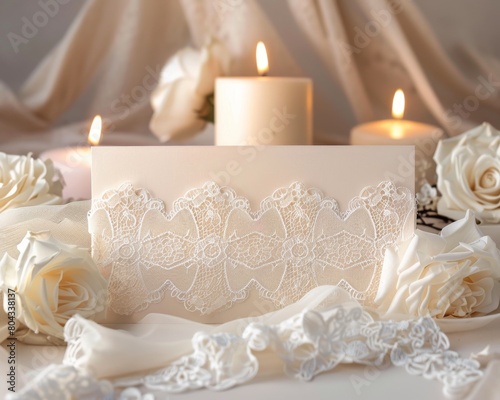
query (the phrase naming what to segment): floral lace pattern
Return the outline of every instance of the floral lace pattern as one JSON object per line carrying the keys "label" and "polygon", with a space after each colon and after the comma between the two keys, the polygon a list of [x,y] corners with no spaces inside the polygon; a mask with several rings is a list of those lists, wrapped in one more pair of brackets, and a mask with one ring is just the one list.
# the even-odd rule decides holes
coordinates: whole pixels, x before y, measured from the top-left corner
{"label": "floral lace pattern", "polygon": [[[32,384],[12,399],[36,398],[45,399],[85,399],[97,394],[103,398],[113,398],[113,392],[121,399],[155,399],[155,394],[176,393],[205,388],[213,390],[224,390],[249,382],[258,374],[259,364],[253,352],[271,350],[282,360],[286,374],[297,379],[309,381],[321,373],[332,370],[339,364],[354,363],[378,367],[389,361],[395,366],[404,367],[409,374],[440,381],[445,395],[458,397],[466,395],[473,384],[484,375],[477,360],[461,358],[456,352],[450,350],[448,338],[431,318],[396,322],[392,321],[376,321],[359,306],[337,305],[324,312],[306,311],[276,325],[252,323],[247,326],[241,336],[231,333],[214,333],[197,332],[192,338],[193,352],[173,362],[166,368],[152,374],[136,378],[124,378],[113,381],[98,381],[82,373],[73,365],[50,366],[37,377]],[[78,353],[71,347],[80,345],[80,329],[67,329],[68,353]],[[74,318],[71,325],[78,325],[80,320]]]}
{"label": "floral lace pattern", "polygon": [[365,189],[351,201],[346,212],[341,212],[335,200],[324,197],[319,190],[306,188],[302,183],[294,183],[287,188],[278,189],[261,203],[259,212],[251,212],[249,200],[238,196],[232,189],[208,182],[201,188],[192,190],[173,203],[172,211],[167,212],[163,201],[154,198],[144,189],[136,190],[129,184],[105,193],[101,199],[94,200],[89,219],[94,259],[105,277],[109,278],[109,305],[115,313],[127,315],[147,308],[150,303],[161,301],[166,292],[184,303],[186,310],[206,314],[229,308],[236,302],[244,301],[252,290],[256,290],[261,298],[269,300],[278,308],[293,303],[314,287],[326,284],[344,287],[354,298],[368,304],[375,294],[385,249],[401,236],[405,224],[414,212],[414,201],[410,191],[388,182]]}
{"label": "floral lace pattern", "polygon": [[251,352],[272,349],[282,360],[287,375],[302,380],[310,380],[320,373],[332,370],[339,364],[354,363],[375,366],[380,366],[389,359],[394,366],[404,367],[409,374],[440,381],[443,385],[443,392],[448,396],[463,396],[468,392],[472,384],[483,376],[479,363],[475,360],[461,358],[456,352],[449,350],[449,340],[431,318],[398,322],[388,321],[374,321],[370,315],[359,307],[350,308],[338,305],[325,314],[314,311],[307,311],[277,325],[250,324],[240,337],[233,334],[221,333],[210,335],[206,333],[197,333],[192,340],[194,351],[191,355],[182,357],[167,368],[138,380],[124,379],[114,383],[119,387],[130,385],[142,386],[147,390],[173,393],[202,388],[222,390],[248,382],[258,373],[258,362]]}
{"label": "floral lace pattern", "polygon": [[241,334],[225,331],[215,333],[197,332],[191,337],[192,353],[182,356],[166,367],[150,374],[123,378],[112,381],[98,380],[80,370],[89,354],[82,350],[84,335],[94,335],[92,324],[78,316],[72,318],[65,329],[65,337],[68,344],[64,365],[52,365],[47,367],[20,392],[10,396],[8,400],[31,399],[85,399],[89,398],[151,400],[166,394],[201,389],[224,390],[249,382],[259,373],[259,361],[253,353],[267,351],[276,354],[282,361],[287,375],[297,379],[309,381],[319,374],[335,369],[340,364],[353,363],[378,367],[388,362],[395,366],[404,368],[409,374],[440,381],[445,395],[451,397],[464,397],[483,375],[478,360],[463,358],[451,350],[448,338],[431,318],[422,318],[397,322],[376,320],[355,301],[338,301],[343,290],[336,287],[332,294],[311,310],[304,311],[275,324],[264,323],[262,319],[247,324]]}
{"label": "floral lace pattern", "polygon": [[214,390],[225,390],[251,380],[256,376],[259,366],[257,359],[252,353],[252,349],[244,338],[228,333],[210,334],[203,332],[198,332],[191,338],[194,352],[175,361],[168,367],[153,374],[137,379],[124,379],[114,382],[116,387],[143,386],[148,390],[169,393],[178,393],[190,390],[195,390],[204,388]]}

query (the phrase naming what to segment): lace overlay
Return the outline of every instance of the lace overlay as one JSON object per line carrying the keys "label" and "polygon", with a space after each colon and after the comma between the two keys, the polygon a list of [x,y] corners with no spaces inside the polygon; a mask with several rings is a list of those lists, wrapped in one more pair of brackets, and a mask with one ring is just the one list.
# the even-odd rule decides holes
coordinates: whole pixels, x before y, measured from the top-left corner
{"label": "lace overlay", "polygon": [[172,209],[168,213],[162,200],[155,199],[144,189],[135,189],[129,184],[108,192],[100,199],[94,200],[89,219],[94,259],[109,283],[109,305],[115,313],[127,315],[147,308],[150,303],[161,301],[166,292],[183,303],[187,310],[207,314],[228,308],[234,303],[245,300],[251,290],[256,290],[261,298],[269,300],[278,308],[295,302],[314,287],[327,284],[340,286],[361,302],[369,304],[376,292],[385,249],[399,238],[408,219],[413,217],[414,201],[410,191],[388,182],[365,189],[351,201],[347,211],[341,212],[335,200],[324,197],[319,190],[306,188],[302,183],[293,183],[290,187],[279,189],[261,202],[260,210],[253,212],[247,199],[238,196],[232,189],[208,182],[202,188],[194,189],[173,203]]}

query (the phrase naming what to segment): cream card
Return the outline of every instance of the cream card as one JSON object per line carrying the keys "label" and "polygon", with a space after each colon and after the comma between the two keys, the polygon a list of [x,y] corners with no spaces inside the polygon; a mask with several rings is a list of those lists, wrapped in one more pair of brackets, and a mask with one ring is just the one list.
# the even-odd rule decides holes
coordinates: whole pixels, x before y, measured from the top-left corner
{"label": "cream card", "polygon": [[370,303],[378,287],[384,250],[414,228],[414,148],[410,146],[278,146],[274,147],[93,147],[92,152],[92,186],[93,204],[89,219],[94,259],[109,282],[109,321],[135,321],[152,312],[172,314],[199,321],[217,323],[240,317],[260,314],[291,304],[317,285],[339,284],[362,302]]}

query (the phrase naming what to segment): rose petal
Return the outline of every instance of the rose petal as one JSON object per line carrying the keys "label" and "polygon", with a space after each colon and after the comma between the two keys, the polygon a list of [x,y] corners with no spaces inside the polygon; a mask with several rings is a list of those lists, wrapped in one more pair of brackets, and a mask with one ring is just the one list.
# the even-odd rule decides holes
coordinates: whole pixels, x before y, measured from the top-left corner
{"label": "rose petal", "polygon": [[442,140],[438,145],[435,156],[435,160],[437,164],[438,188],[442,195],[442,200],[439,205],[439,211],[451,217],[454,211],[465,211],[470,209],[476,212],[481,220],[488,222],[500,222],[500,156],[498,152],[500,145],[500,132],[488,124],[484,124],[454,138]]}

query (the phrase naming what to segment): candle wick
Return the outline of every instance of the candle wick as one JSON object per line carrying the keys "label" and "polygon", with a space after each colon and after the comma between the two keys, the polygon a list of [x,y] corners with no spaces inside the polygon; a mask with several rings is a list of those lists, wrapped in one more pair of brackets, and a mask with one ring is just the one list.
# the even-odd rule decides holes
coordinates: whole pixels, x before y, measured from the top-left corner
{"label": "candle wick", "polygon": [[266,72],[262,73],[259,75],[262,77],[267,77],[268,75],[268,73]]}

